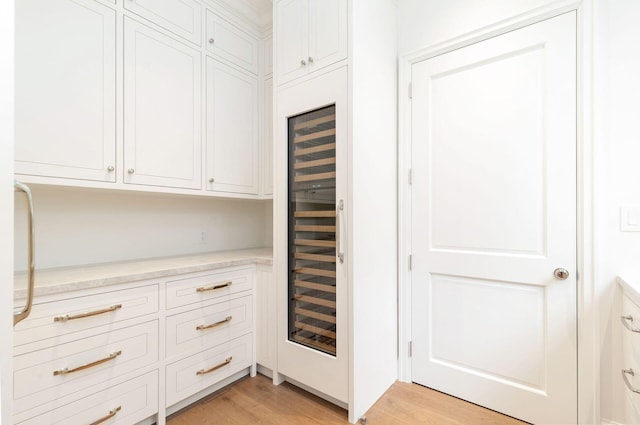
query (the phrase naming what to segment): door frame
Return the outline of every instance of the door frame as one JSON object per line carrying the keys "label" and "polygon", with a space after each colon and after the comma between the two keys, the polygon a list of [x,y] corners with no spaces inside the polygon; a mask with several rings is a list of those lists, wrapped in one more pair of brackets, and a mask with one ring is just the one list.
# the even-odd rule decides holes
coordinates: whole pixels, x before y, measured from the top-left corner
{"label": "door frame", "polygon": [[0,347],[0,424],[8,425],[12,423],[13,383],[12,359],[13,335],[13,252],[14,202],[13,185],[14,129],[14,27],[15,18],[14,11],[15,2],[11,0],[0,3],[0,334],[5,336],[5,342]]}
{"label": "door frame", "polygon": [[557,0],[549,5],[531,10],[511,18],[401,56],[399,60],[398,99],[399,112],[398,157],[398,222],[399,244],[398,248],[399,354],[399,380],[410,383],[412,378],[410,348],[412,323],[411,312],[411,301],[412,287],[410,266],[411,244],[411,93],[410,89],[412,66],[417,63],[472,44],[572,11],[576,11],[577,21],[577,208],[577,257],[578,277],[577,296],[578,424],[600,423],[599,353],[598,344],[599,339],[597,302],[595,296],[595,278],[597,270],[594,259],[597,246],[595,220],[598,194],[594,183],[598,174],[594,154],[596,148],[593,125],[593,34],[594,0]]}

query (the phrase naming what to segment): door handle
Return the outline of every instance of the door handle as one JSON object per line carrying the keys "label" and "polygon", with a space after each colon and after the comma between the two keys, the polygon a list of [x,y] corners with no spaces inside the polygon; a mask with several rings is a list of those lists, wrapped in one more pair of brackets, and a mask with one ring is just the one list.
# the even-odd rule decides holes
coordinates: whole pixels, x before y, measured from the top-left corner
{"label": "door handle", "polygon": [[570,274],[566,269],[562,268],[556,268],[554,271],[554,277],[559,280],[566,280],[569,276]]}
{"label": "door handle", "polygon": [[35,262],[34,251],[35,232],[34,231],[34,215],[33,200],[31,192],[28,186],[18,181],[14,181],[14,190],[16,191],[25,193],[27,199],[28,209],[28,278],[27,299],[24,307],[18,312],[14,314],[13,322],[15,327],[15,325],[29,316],[33,303]]}

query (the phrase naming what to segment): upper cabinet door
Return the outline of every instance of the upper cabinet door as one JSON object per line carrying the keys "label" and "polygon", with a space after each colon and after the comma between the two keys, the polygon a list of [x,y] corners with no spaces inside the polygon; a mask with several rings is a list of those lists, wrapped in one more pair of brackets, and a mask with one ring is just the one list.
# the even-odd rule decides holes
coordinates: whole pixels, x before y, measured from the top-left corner
{"label": "upper cabinet door", "polygon": [[207,189],[215,191],[250,194],[258,194],[258,152],[257,79],[221,63],[211,58],[207,58],[207,162]]}
{"label": "upper cabinet door", "polygon": [[308,52],[308,36],[309,32],[308,19],[308,0],[284,0],[277,3],[276,8],[276,26],[275,30],[276,46],[276,66],[278,82],[280,84],[286,82],[304,75],[308,72],[307,63],[309,55]]}
{"label": "upper cabinet door", "polygon": [[92,0],[21,0],[16,2],[15,134],[15,172],[20,174],[115,182],[116,127],[116,15],[114,11]]}
{"label": "upper cabinet door", "polygon": [[258,74],[258,42],[256,38],[243,31],[219,16],[207,10],[207,51],[223,59],[241,67],[254,74]]}
{"label": "upper cabinet door", "polygon": [[192,0],[124,0],[123,3],[125,8],[135,13],[196,44],[201,46],[201,18],[202,12],[200,4]]}
{"label": "upper cabinet door", "polygon": [[201,187],[201,53],[146,26],[125,17],[124,29],[124,182],[151,185],[196,189]]}
{"label": "upper cabinet door", "polygon": [[347,0],[309,0],[309,56],[307,60],[310,72],[346,58],[348,53],[348,46],[347,39],[348,35]]}

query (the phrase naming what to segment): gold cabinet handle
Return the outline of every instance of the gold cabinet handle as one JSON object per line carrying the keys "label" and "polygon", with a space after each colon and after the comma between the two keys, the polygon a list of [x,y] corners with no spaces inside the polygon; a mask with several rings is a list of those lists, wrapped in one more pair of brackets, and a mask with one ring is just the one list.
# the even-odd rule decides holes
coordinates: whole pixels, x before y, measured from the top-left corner
{"label": "gold cabinet handle", "polygon": [[196,289],[196,292],[204,292],[211,291],[228,287],[232,285],[232,281],[227,281],[225,283],[208,287],[200,287]]}
{"label": "gold cabinet handle", "polygon": [[121,355],[123,351],[119,350],[119,351],[111,353],[110,355],[102,359],[89,363],[82,365],[72,369],[65,368],[63,369],[55,370],[53,373],[54,376],[70,374],[76,372],[90,368],[112,360]]}
{"label": "gold cabinet handle", "polygon": [[89,424],[90,425],[97,425],[101,424],[105,422],[116,415],[122,408],[121,406],[117,406],[117,407],[109,411],[109,413],[105,416]]}
{"label": "gold cabinet handle", "polygon": [[225,361],[209,369],[202,369],[196,372],[197,375],[204,375],[219,369],[227,365],[232,361],[233,357],[231,356],[227,358],[226,357]]}
{"label": "gold cabinet handle", "polygon": [[201,330],[205,330],[217,327],[222,325],[232,320],[232,316],[227,316],[226,318],[222,320],[212,324],[206,325],[200,325],[196,327],[196,330],[200,331]]}
{"label": "gold cabinet handle", "polygon": [[58,316],[54,317],[53,322],[62,322],[72,320],[89,317],[111,312],[115,311],[122,308],[122,304],[117,304],[106,308],[89,312],[87,312],[75,315],[69,315],[67,314],[62,316]]}

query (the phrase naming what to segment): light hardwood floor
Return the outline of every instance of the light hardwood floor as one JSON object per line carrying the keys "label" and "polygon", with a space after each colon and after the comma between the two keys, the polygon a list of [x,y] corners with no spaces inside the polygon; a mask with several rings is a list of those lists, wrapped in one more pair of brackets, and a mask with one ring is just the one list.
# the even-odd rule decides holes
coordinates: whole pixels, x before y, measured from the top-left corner
{"label": "light hardwood floor", "polygon": [[[204,400],[170,417],[166,423],[170,425],[344,425],[348,424],[346,411],[335,406],[287,383],[277,386],[272,385],[271,380],[259,374],[256,378],[246,378],[216,393]],[[366,414],[367,425],[486,425],[519,425],[526,424],[518,420],[418,385],[396,382]]]}

